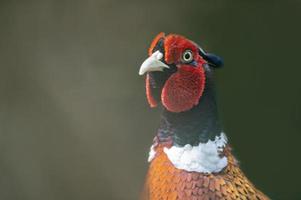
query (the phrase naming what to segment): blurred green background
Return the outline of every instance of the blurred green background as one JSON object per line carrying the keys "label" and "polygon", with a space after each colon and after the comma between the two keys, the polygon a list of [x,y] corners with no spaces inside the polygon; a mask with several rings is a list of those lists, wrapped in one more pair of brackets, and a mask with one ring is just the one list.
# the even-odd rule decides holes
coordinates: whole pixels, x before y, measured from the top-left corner
{"label": "blurred green background", "polygon": [[138,77],[138,68],[147,55],[147,50],[152,39],[159,32],[182,34],[198,43],[205,49],[222,56],[225,61],[225,68],[216,71],[219,106],[226,132],[244,171],[257,186],[274,199],[301,199],[300,181],[301,177],[300,145],[301,131],[300,37],[301,1],[238,1],[233,0],[221,1],[214,0],[178,1],[111,1],[107,0],[57,1],[0,1],[0,200],[80,200],[85,199],[132,200],[137,198],[143,183],[147,167],[147,154],[158,125],[160,109],[153,110],[148,107],[145,97],[143,77]]}

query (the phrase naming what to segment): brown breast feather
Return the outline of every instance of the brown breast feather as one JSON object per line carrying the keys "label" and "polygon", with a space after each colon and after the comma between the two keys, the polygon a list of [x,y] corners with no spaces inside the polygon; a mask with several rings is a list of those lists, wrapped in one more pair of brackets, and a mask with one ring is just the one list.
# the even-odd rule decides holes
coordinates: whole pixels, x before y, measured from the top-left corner
{"label": "brown breast feather", "polygon": [[269,198],[256,188],[246,177],[240,169],[234,157],[231,153],[231,150],[229,146],[225,148],[223,153],[228,159],[228,165],[224,170],[218,173],[211,174],[207,174],[195,172],[188,172],[174,167],[164,152],[163,149],[165,145],[161,144],[156,146],[156,156],[151,163],[148,172],[144,192],[142,198],[144,200],[239,200],[237,199],[246,200],[268,200]]}

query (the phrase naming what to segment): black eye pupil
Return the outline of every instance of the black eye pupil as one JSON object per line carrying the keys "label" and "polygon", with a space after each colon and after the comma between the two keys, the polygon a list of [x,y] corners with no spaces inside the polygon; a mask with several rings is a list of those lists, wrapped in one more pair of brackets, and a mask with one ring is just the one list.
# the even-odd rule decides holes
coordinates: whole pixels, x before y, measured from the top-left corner
{"label": "black eye pupil", "polygon": [[190,54],[188,53],[187,52],[184,56],[186,60],[190,59]]}

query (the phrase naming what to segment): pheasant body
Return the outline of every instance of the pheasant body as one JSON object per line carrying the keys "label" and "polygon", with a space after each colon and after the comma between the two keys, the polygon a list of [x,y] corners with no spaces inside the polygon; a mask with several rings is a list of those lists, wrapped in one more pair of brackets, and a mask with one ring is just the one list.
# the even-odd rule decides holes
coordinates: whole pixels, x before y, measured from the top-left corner
{"label": "pheasant body", "polygon": [[255,188],[253,184],[248,180],[240,169],[237,162],[231,153],[231,148],[227,145],[222,153],[228,158],[228,166],[219,173],[208,173],[190,172],[175,168],[164,152],[164,148],[171,148],[171,142],[167,142],[159,143],[158,138],[155,138],[154,148],[155,156],[151,162],[148,173],[146,183],[146,199],[153,200],[169,199],[167,200],[210,200],[221,199],[238,200],[236,199],[264,200],[268,199],[265,195]]}

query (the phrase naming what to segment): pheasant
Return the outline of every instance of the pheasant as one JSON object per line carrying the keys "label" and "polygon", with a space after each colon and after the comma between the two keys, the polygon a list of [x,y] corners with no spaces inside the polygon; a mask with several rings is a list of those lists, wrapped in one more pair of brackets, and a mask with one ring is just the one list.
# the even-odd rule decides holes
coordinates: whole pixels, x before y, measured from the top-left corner
{"label": "pheasant", "polygon": [[149,167],[142,199],[147,200],[216,200],[223,199],[232,200],[236,199],[265,200],[270,199],[254,186],[243,173],[234,157],[218,116],[217,106],[215,98],[214,84],[212,74],[215,69],[223,65],[222,59],[216,55],[206,52],[197,44],[180,35],[159,33],[153,40],[149,49],[149,56],[142,64],[139,71],[139,75],[146,75],[146,95],[150,107],[155,107],[161,104],[163,108],[160,124],[149,153]]}

